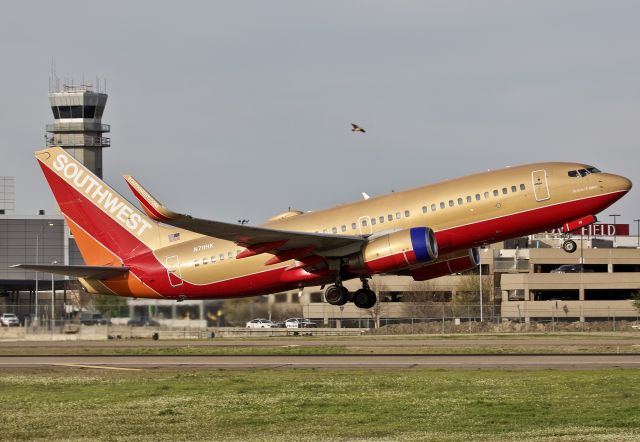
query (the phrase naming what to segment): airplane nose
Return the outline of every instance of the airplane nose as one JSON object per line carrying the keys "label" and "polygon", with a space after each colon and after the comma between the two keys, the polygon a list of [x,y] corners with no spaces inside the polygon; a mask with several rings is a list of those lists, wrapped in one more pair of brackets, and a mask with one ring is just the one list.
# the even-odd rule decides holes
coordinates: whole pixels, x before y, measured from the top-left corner
{"label": "airplane nose", "polygon": [[621,182],[620,184],[621,188],[626,191],[629,191],[632,187],[632,183],[628,178],[621,176],[620,177]]}
{"label": "airplane nose", "polygon": [[623,176],[616,175],[612,175],[612,189],[628,192],[632,187],[632,182],[627,178]]}

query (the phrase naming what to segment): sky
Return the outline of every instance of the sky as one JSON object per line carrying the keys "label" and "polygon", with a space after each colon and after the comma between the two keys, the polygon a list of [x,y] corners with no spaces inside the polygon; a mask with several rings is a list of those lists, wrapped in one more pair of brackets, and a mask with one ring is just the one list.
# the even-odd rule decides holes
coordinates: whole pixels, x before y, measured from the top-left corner
{"label": "sky", "polygon": [[[640,187],[640,25],[640,2],[634,1],[353,1],[190,1],[28,2],[11,0],[0,2],[0,36],[2,103],[0,114],[1,152],[0,175],[16,176],[16,213],[35,214],[40,207],[55,213],[56,205],[32,154],[43,146],[44,127],[53,120],[47,97],[53,59],[59,79],[106,79],[108,100],[103,122],[111,125],[111,147],[104,149],[104,180],[132,201],[121,175],[131,173],[161,201],[176,211],[232,223],[243,217],[255,225],[286,209],[315,210],[360,199],[363,191],[373,196],[485,170],[538,161],[581,161],[628,177]],[[611,212],[621,214],[620,223],[640,217],[637,188],[600,216],[607,223]],[[351,133],[351,121],[365,127],[367,134]]]}

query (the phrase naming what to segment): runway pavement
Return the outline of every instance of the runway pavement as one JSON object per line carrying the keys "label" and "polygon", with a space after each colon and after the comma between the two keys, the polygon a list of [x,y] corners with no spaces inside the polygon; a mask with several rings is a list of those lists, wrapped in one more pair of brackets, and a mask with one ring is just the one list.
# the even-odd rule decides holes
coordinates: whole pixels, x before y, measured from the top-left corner
{"label": "runway pavement", "polygon": [[256,356],[252,355],[238,356],[101,356],[0,356],[0,376],[4,368],[32,368],[65,367],[72,369],[84,368],[117,370],[173,368],[198,368],[202,369],[225,368],[417,368],[556,368],[586,369],[622,367],[640,367],[640,354],[573,354],[551,355],[421,355],[397,354],[395,355],[370,355]]}

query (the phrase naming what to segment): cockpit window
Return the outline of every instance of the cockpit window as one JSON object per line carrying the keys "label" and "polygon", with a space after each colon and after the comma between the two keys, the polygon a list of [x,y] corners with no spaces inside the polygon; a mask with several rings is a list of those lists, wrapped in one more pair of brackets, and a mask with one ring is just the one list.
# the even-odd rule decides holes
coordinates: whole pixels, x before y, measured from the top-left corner
{"label": "cockpit window", "polygon": [[584,177],[588,175],[590,173],[585,169],[579,169],[578,172],[582,178],[583,177]]}
{"label": "cockpit window", "polygon": [[573,170],[571,171],[569,171],[568,174],[569,177],[577,177],[579,176],[577,171]]}
{"label": "cockpit window", "polygon": [[601,173],[601,172],[598,168],[590,166],[588,166],[587,169],[590,173]]}

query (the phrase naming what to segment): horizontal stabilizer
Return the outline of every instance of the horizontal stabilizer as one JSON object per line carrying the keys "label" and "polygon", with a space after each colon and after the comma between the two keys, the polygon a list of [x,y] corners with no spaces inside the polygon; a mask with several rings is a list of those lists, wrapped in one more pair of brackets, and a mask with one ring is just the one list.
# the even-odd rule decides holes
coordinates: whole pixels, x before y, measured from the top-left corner
{"label": "horizontal stabilizer", "polygon": [[80,278],[99,279],[107,279],[119,276],[124,275],[128,272],[130,268],[125,266],[115,267],[117,266],[96,266],[74,265],[62,265],[17,264],[10,267],[28,270],[71,276]]}

